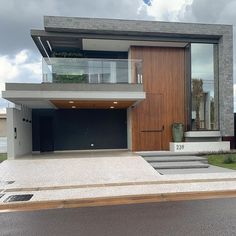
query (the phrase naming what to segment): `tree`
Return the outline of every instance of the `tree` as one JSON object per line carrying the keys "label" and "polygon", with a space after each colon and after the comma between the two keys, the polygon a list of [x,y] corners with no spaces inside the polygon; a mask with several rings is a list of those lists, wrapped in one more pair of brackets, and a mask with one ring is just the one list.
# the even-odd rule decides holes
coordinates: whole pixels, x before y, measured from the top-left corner
{"label": "tree", "polygon": [[201,102],[203,95],[203,83],[202,79],[192,79],[192,98],[195,104],[196,114],[196,120],[195,118],[196,125],[196,129],[199,130],[200,128],[200,108]]}

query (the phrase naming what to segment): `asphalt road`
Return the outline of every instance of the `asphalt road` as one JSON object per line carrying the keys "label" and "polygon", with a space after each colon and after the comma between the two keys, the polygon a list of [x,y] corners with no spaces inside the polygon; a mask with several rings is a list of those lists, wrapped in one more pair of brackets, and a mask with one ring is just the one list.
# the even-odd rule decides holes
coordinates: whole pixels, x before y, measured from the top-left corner
{"label": "asphalt road", "polygon": [[199,201],[171,202],[161,203],[117,206],[84,208],[72,209],[63,209],[39,211],[36,212],[0,213],[0,235],[15,236],[48,236],[68,236],[72,235],[81,236],[154,236],[169,236],[173,235],[178,236],[199,236],[203,235],[210,236],[232,236],[236,235],[236,198],[232,199],[203,200]]}

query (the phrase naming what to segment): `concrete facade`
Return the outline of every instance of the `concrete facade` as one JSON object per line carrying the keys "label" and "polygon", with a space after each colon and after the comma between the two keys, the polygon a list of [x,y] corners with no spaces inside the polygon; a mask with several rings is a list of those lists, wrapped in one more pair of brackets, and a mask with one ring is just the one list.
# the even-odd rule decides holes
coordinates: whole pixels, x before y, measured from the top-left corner
{"label": "concrete facade", "polygon": [[21,109],[11,108],[7,108],[7,147],[8,159],[13,159],[18,156],[21,156],[26,154],[30,154],[32,151],[32,124],[31,109],[22,106]]}

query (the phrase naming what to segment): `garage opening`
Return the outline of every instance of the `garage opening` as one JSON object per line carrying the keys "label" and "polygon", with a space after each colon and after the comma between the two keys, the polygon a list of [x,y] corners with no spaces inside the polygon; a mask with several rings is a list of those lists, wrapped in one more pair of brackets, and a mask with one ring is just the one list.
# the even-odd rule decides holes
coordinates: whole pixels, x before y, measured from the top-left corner
{"label": "garage opening", "polygon": [[32,112],[32,129],[33,151],[39,151],[44,152],[51,151],[74,150],[105,149],[127,149],[127,113],[126,109],[34,109]]}

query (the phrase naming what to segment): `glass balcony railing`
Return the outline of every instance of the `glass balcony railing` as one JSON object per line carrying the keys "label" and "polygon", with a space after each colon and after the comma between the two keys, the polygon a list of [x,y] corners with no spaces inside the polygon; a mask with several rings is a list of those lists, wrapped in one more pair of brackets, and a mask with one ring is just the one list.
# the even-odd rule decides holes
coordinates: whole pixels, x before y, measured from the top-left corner
{"label": "glass balcony railing", "polygon": [[43,76],[43,82],[54,83],[89,83],[94,84],[101,83],[128,83],[133,84],[142,83],[142,60],[114,59],[101,59],[79,58],[43,58],[42,62]]}

